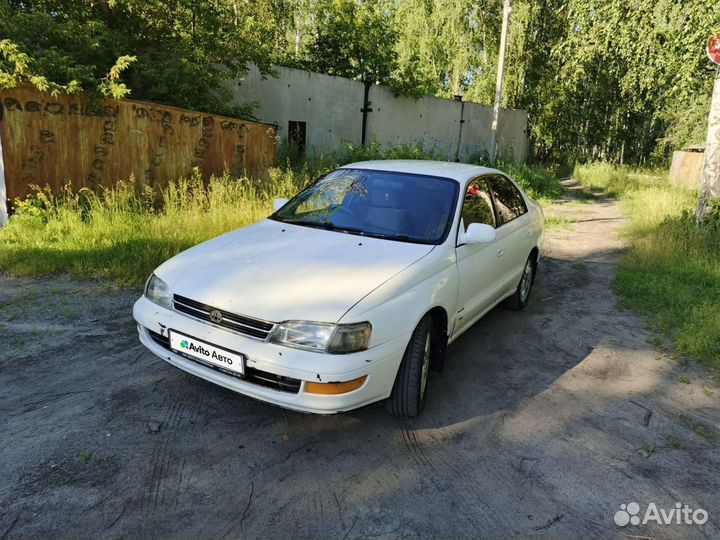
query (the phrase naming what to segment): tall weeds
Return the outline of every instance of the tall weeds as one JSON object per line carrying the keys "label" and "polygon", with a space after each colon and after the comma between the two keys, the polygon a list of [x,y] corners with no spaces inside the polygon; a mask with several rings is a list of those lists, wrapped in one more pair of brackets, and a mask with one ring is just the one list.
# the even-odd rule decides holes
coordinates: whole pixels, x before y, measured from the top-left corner
{"label": "tall weeds", "polygon": [[[367,147],[347,146],[342,152],[328,156],[313,156],[300,164],[283,163],[256,177],[232,177],[227,174],[204,181],[197,172],[189,178],[178,179],[159,191],[140,187],[131,179],[97,193],[84,189],[76,192],[68,185],[59,196],[40,188],[31,196],[16,203],[16,212],[0,232],[0,270],[18,275],[47,275],[64,271],[81,278],[108,279],[126,285],[139,285],[163,261],[189,247],[229,231],[261,220],[272,212],[272,199],[279,197],[289,198],[324,174],[345,163],[370,159],[427,159],[436,157],[432,152],[403,145],[383,152],[374,144]],[[559,188],[554,176],[540,167],[509,166],[509,173],[535,197],[552,197]]]}

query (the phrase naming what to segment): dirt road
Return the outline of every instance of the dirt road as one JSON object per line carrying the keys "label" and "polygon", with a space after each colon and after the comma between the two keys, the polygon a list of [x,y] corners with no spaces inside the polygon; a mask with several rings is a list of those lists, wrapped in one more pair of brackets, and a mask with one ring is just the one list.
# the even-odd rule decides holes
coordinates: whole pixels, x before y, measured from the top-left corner
{"label": "dirt road", "polygon": [[[425,414],[414,420],[391,418],[380,405],[329,418],[289,412],[242,397],[181,372],[144,351],[137,340],[130,309],[138,292],[62,279],[35,280],[0,277],[0,479],[0,538],[350,538],[591,537],[720,538],[720,434],[720,393],[701,370],[678,363],[654,349],[638,317],[618,309],[610,285],[622,245],[617,232],[622,222],[616,203],[601,198],[585,204],[566,199],[547,212],[566,215],[573,223],[548,231],[544,255],[530,304],[522,313],[496,309],[451,346],[445,373],[433,374]],[[615,525],[613,515],[626,503],[639,502],[642,516],[649,502],[669,511],[678,502],[706,510],[710,519],[703,525]]]}

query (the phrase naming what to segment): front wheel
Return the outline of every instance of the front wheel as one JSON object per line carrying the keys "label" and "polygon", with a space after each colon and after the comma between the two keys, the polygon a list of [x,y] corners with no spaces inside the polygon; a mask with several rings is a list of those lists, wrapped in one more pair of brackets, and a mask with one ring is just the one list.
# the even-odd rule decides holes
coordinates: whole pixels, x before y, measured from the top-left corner
{"label": "front wheel", "polygon": [[521,278],[516,290],[515,294],[507,299],[506,304],[510,309],[521,310],[527,303],[535,277],[536,263],[532,254],[531,254],[526,261]]}
{"label": "front wheel", "polygon": [[426,315],[420,322],[414,330],[398,371],[391,395],[386,404],[386,408],[392,413],[399,416],[413,417],[419,415],[422,411],[424,406],[433,344],[432,319],[430,315]]}

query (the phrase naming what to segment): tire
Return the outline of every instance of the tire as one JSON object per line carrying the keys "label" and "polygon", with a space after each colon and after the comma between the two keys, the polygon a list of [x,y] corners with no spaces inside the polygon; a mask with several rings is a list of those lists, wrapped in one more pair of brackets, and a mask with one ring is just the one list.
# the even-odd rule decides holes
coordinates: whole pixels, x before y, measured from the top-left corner
{"label": "tire", "polygon": [[429,369],[432,349],[433,331],[432,316],[426,315],[418,324],[411,337],[405,352],[397,374],[391,395],[386,403],[387,410],[395,415],[407,417],[415,417],[422,412],[425,402]]}
{"label": "tire", "polygon": [[514,294],[506,300],[505,305],[509,308],[515,310],[520,310],[524,308],[528,301],[531,291],[535,276],[537,262],[536,262],[531,254],[526,261],[520,281]]}

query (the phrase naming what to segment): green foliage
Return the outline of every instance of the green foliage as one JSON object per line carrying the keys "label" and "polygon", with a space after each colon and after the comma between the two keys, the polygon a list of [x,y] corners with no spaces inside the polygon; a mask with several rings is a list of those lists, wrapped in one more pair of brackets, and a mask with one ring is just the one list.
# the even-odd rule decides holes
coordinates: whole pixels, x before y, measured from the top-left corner
{"label": "green foliage", "polygon": [[415,159],[438,160],[443,159],[432,149],[425,148],[421,146],[399,145],[391,147],[383,151],[377,141],[372,141],[369,145],[365,146],[348,144],[336,154],[335,159],[337,165],[360,161],[384,159]]}
{"label": "green foliage", "polygon": [[[150,272],[164,260],[191,246],[230,230],[252,223],[271,213],[272,196],[290,196],[295,190],[295,183],[302,183],[306,178],[270,171],[272,183],[265,184],[227,177],[212,178],[206,185],[198,175],[172,183],[159,193],[140,189],[132,180],[96,194],[86,190],[74,194],[69,188],[59,197],[52,196],[48,191],[40,190],[20,203],[8,223],[0,232],[0,267],[11,273],[21,275],[47,275],[59,272],[67,272],[80,278],[105,279],[128,285],[140,285]],[[263,185],[272,185],[272,191],[264,189]]]}
{"label": "green foliage", "polygon": [[44,76],[37,74],[34,68],[34,60],[29,56],[21,51],[17,45],[8,39],[3,39],[0,43],[0,89],[7,88],[15,88],[24,83],[31,84],[41,91],[48,92],[55,96],[61,93],[66,93],[70,94],[79,92],[81,88],[80,83],[75,79],[71,80],[66,84],[60,84],[50,81]]}
{"label": "green foliage", "polygon": [[[606,162],[595,162],[588,164],[576,166],[573,173],[573,178],[589,188],[602,191],[610,197],[616,197],[622,194],[636,191],[642,188],[653,188],[659,185],[665,186],[667,178],[667,171],[660,169],[638,168],[626,166],[620,166]],[[688,191],[668,187],[663,193],[676,192],[685,195]],[[647,209],[650,214],[655,209]]]}
{"label": "green foliage", "polygon": [[[416,97],[426,93],[444,97],[463,95],[466,100],[489,104],[493,101],[503,0],[255,0],[248,2],[233,0],[165,2],[160,0],[73,0],[68,2],[0,0],[0,54],[0,88],[27,82],[53,92],[91,91],[110,97],[132,96],[199,110],[234,115],[250,115],[252,107],[234,105],[227,80],[244,74],[249,63],[257,64],[263,74],[269,74],[273,63],[305,68],[390,86],[395,92]],[[643,164],[664,161],[671,150],[702,141],[714,70],[704,55],[705,42],[712,32],[720,30],[720,4],[715,0],[656,0],[643,2],[580,0],[514,0],[511,18],[503,106],[528,110],[536,158],[541,161],[570,162],[604,161]]]}
{"label": "green foliage", "polygon": [[653,171],[645,172],[624,167],[612,168],[606,164],[577,167],[575,178],[594,187],[611,189],[619,197],[623,210],[630,219],[625,231],[629,241],[629,249],[620,266],[614,286],[620,297],[621,305],[637,311],[645,317],[650,327],[670,338],[680,354],[690,356],[710,366],[720,367],[720,220],[698,229],[694,222],[694,211],[697,195],[694,191],[669,185],[666,178]]}
{"label": "green foliage", "polygon": [[128,68],[130,64],[136,61],[138,57],[125,55],[118,58],[115,64],[104,78],[100,81],[99,88],[100,93],[106,98],[121,99],[129,94],[130,91],[120,78],[122,72]]}
{"label": "green foliage", "polygon": [[702,117],[707,114],[713,71],[704,54],[705,43],[713,30],[720,28],[720,4],[711,0],[659,0],[652,2],[630,3],[620,0],[598,3],[591,0],[549,0],[531,5],[529,17],[514,22],[523,27],[515,33],[529,37],[509,63],[524,62],[525,68],[516,75],[522,82],[517,86],[511,78],[509,88],[518,88],[517,94],[509,97],[510,103],[528,110],[532,120],[532,134],[540,157],[557,159],[644,162],[651,156],[661,160],[670,151],[691,142],[702,142]]}
{"label": "green foliage", "polygon": [[464,95],[467,100],[490,104],[494,98],[494,85],[502,7],[502,1],[479,2],[468,0],[449,2],[442,0],[406,0],[395,2],[395,23],[399,33],[396,49],[401,73],[411,73],[415,85],[423,92],[451,98],[456,95]]}
{"label": "green foliage", "polygon": [[215,113],[232,114],[231,93],[224,83],[227,78],[242,75],[250,62],[257,63],[265,74],[269,71],[273,32],[268,32],[270,0],[258,0],[246,9],[235,0],[210,3],[199,0],[166,3],[159,0],[122,0],[93,2],[86,0],[58,3],[51,0],[28,2],[0,0],[0,35],[9,37],[14,47],[4,46],[0,63],[0,83],[7,87],[23,79],[59,92],[84,90],[108,97],[132,96]]}
{"label": "green foliage", "polygon": [[398,38],[387,13],[383,12],[380,3],[371,1],[359,3],[353,0],[335,0],[320,6],[316,14],[316,26],[314,39],[310,47],[310,59],[307,65],[312,69],[333,75],[357,79],[369,83],[389,83],[396,68],[396,54],[392,47]]}
{"label": "green foliage", "polygon": [[538,200],[548,202],[553,199],[558,197],[564,192],[558,180],[557,170],[539,165],[504,163],[497,163],[495,166],[506,173],[521,186],[524,191],[532,198]]}
{"label": "green foliage", "polygon": [[[720,29],[720,4],[712,0],[662,0],[638,3],[615,0],[599,3],[593,0],[517,0],[513,2],[504,87],[503,106],[527,109],[537,159],[561,162],[609,161],[639,163],[662,162],[672,150],[703,140],[713,72],[704,54],[705,41],[714,30]],[[461,93],[466,100],[489,104],[493,101],[503,1],[388,0],[357,3],[347,0],[325,1],[303,4],[304,15],[296,18],[305,33],[316,37],[288,62],[330,73],[383,82],[404,93],[417,96],[426,92],[447,98]],[[361,57],[367,59],[385,77],[373,77],[359,71]],[[382,32],[367,30],[359,11],[371,15]]]}

